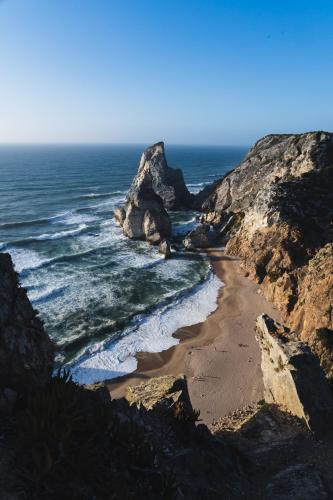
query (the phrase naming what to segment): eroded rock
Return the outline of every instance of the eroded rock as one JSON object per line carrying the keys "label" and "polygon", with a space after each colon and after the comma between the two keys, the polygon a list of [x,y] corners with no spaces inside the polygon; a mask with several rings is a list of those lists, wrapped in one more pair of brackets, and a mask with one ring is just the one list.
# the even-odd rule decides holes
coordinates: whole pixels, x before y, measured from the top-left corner
{"label": "eroded rock", "polygon": [[310,429],[319,436],[332,428],[333,406],[332,394],[318,360],[307,345],[298,340],[296,335],[287,328],[276,322],[266,315],[262,315],[257,318],[256,331],[256,337],[261,347],[261,364],[265,393],[265,400],[269,403],[276,403],[294,415],[304,420]]}
{"label": "eroded rock", "polygon": [[159,254],[163,255],[165,259],[167,259],[171,257],[171,245],[169,240],[165,239],[160,242],[158,250]]}
{"label": "eroded rock", "polygon": [[165,155],[164,142],[159,142],[148,148],[144,152],[141,157],[137,175],[134,179],[129,192],[129,198],[133,197],[135,193],[140,187],[149,185],[158,196],[162,199],[164,207],[168,210],[175,209],[187,208],[191,205],[192,196],[189,192],[184,181],[181,169],[175,169],[168,166]]}
{"label": "eroded rock", "polygon": [[184,247],[187,250],[193,250],[197,248],[206,248],[212,245],[212,239],[209,234],[210,230],[210,226],[207,224],[199,224],[198,226],[187,234],[183,241]]}
{"label": "eroded rock", "polygon": [[141,186],[128,200],[121,214],[114,214],[120,224],[121,224],[125,235],[132,239],[145,240],[152,244],[158,244],[164,238],[170,237],[171,233],[171,224],[170,219],[163,205],[161,198],[148,186]]}
{"label": "eroded rock", "polygon": [[134,404],[138,407],[142,406],[148,410],[152,409],[161,402],[167,402],[169,406],[181,401],[188,409],[192,409],[188,392],[186,379],[184,375],[172,376],[171,374],[166,376],[154,377],[145,382],[135,386],[126,386],[125,398],[130,404]]}
{"label": "eroded rock", "polygon": [[[328,376],[333,377],[332,343],[329,339],[333,336],[333,229],[333,134],[325,132],[311,132],[297,135],[271,135],[259,140],[236,169],[214,184],[212,191],[207,189],[208,196],[201,203],[201,209],[205,212],[203,218],[218,227],[227,241],[225,249],[227,253],[241,258],[244,272],[259,283],[266,298],[277,306],[282,314],[283,321],[316,351]],[[327,335],[321,335],[324,328]]]}
{"label": "eroded rock", "polygon": [[54,359],[53,346],[28,298],[25,290],[21,288],[9,254],[0,254],[0,385],[4,392],[0,397],[3,405],[8,399],[11,405],[14,397],[13,392],[20,393],[44,385],[50,377]]}

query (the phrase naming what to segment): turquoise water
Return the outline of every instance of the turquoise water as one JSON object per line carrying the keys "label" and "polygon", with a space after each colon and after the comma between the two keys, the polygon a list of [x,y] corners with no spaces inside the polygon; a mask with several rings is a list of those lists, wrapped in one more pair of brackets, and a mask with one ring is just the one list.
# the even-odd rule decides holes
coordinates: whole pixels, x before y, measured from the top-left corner
{"label": "turquoise water", "polygon": [[[175,256],[171,261],[165,261],[158,256],[156,248],[124,238],[120,229],[113,222],[112,209],[122,203],[136,170],[143,146],[0,146],[0,249],[11,254],[22,283],[35,307],[39,310],[48,332],[56,344],[58,363],[71,366],[79,379],[90,381],[114,376],[135,369],[133,355],[138,350],[160,350],[170,345],[170,330],[208,314],[213,307],[218,286],[210,274],[207,261],[184,255]],[[168,146],[166,150],[169,165],[181,167],[190,191],[197,192],[206,184],[218,178],[242,160],[247,148]],[[185,232],[193,225],[195,213],[178,212],[172,214],[175,231]],[[88,374],[83,377],[82,362],[91,357]],[[192,308],[192,318],[184,314],[185,303],[187,308]]]}

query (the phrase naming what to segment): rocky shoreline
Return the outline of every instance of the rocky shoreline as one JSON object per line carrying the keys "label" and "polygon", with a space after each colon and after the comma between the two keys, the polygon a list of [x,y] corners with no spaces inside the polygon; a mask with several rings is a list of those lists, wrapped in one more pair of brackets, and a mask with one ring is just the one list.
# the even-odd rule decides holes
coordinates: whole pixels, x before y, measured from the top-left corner
{"label": "rocky shoreline", "polygon": [[[187,191],[181,172],[167,166],[163,143],[156,144],[144,152],[124,206],[114,213],[126,236],[160,246],[160,251],[172,258],[171,251],[189,251],[211,247],[213,240],[225,246],[225,254],[215,248],[207,250],[213,265],[226,284],[220,293],[218,309],[203,323],[176,333],[183,341],[169,352],[139,357],[139,366],[129,385],[129,379],[109,388],[113,396],[126,396],[113,400],[104,384],[84,387],[73,383],[66,372],[51,378],[54,348],[19,282],[8,254],[0,254],[0,488],[2,497],[11,499],[106,498],[209,498],[327,499],[333,496],[331,463],[333,458],[333,408],[332,385],[333,347],[332,301],[333,285],[333,134],[318,131],[295,135],[271,135],[259,140],[237,168],[194,196]],[[180,207],[202,211],[197,227],[182,239],[173,240],[169,211]]]}

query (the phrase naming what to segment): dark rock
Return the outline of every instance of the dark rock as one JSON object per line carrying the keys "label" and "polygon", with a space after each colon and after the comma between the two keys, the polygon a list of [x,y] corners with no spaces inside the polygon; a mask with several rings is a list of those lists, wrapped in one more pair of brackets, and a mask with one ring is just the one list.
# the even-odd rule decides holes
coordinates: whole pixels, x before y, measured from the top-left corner
{"label": "dark rock", "polygon": [[167,259],[171,257],[171,248],[170,241],[165,239],[161,241],[161,242],[159,245],[158,252],[162,255],[164,255],[165,259]]}
{"label": "dark rock", "polygon": [[187,234],[183,242],[185,250],[192,250],[198,248],[206,248],[210,246],[212,242],[209,235],[210,227],[208,224],[199,224],[198,226]]}
{"label": "dark rock", "polygon": [[290,466],[276,474],[270,481],[266,489],[267,498],[274,500],[320,500],[328,499],[329,496],[324,486],[320,473],[308,464],[296,464]]}
{"label": "dark rock", "polygon": [[52,344],[33,308],[24,289],[20,287],[17,274],[14,269],[10,254],[0,254],[0,374],[1,388],[8,388],[20,393],[33,388],[43,386],[48,380],[52,371],[54,354]]}

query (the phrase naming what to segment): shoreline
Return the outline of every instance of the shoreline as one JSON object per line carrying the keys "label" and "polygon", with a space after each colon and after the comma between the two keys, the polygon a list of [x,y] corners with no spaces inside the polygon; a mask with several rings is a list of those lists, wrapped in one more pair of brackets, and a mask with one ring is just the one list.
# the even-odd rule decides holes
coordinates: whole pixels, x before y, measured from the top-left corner
{"label": "shoreline", "polygon": [[254,335],[255,320],[259,314],[266,313],[276,319],[280,319],[277,309],[266,301],[260,292],[259,286],[241,273],[239,267],[240,259],[223,254],[222,250],[212,248],[206,251],[214,272],[224,284],[219,290],[217,300],[217,308],[201,323],[178,329],[173,335],[180,340],[178,344],[164,351],[157,353],[147,353],[143,352],[135,354],[139,365],[135,371],[127,375],[104,382],[114,398],[123,397],[127,385],[135,385],[153,376],[186,374],[190,397],[193,407],[200,411],[200,417],[203,422],[209,425],[219,418],[241,407],[258,401],[263,398],[262,376],[260,366],[260,350]]}

